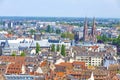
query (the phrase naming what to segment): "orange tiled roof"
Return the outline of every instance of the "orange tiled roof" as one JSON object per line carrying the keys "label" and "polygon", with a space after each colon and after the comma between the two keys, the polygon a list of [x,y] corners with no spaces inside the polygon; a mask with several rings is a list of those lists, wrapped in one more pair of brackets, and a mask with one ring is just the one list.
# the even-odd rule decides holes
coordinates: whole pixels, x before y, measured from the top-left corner
{"label": "orange tiled roof", "polygon": [[68,66],[72,66],[72,63],[67,62],[63,62],[57,65],[63,66],[67,66],[66,67]]}
{"label": "orange tiled roof", "polygon": [[99,47],[97,46],[91,46],[92,49],[97,49]]}
{"label": "orange tiled roof", "polygon": [[83,73],[81,72],[76,72],[72,71],[67,74],[70,74],[77,75],[81,75]]}
{"label": "orange tiled roof", "polygon": [[65,75],[65,73],[63,72],[56,72],[56,76],[60,77],[64,77]]}
{"label": "orange tiled roof", "polygon": [[0,61],[5,62],[13,62],[21,64],[24,64],[25,62],[25,57],[17,56],[0,56]]}
{"label": "orange tiled roof", "polygon": [[82,69],[86,69],[85,62],[79,61],[75,61],[71,64],[76,65],[82,66],[81,67]]}
{"label": "orange tiled roof", "polygon": [[11,63],[10,65],[9,63],[7,70],[7,74],[18,74],[22,73],[22,64],[15,63]]}
{"label": "orange tiled roof", "polygon": [[47,65],[47,61],[46,60],[44,61],[40,64],[40,67],[43,67]]}
{"label": "orange tiled roof", "polygon": [[73,64],[80,64],[85,65],[85,62],[79,61],[74,61]]}
{"label": "orange tiled roof", "polygon": [[73,67],[72,63],[64,62],[61,63],[56,65],[57,66],[62,66],[66,68],[66,69],[70,69],[70,71]]}

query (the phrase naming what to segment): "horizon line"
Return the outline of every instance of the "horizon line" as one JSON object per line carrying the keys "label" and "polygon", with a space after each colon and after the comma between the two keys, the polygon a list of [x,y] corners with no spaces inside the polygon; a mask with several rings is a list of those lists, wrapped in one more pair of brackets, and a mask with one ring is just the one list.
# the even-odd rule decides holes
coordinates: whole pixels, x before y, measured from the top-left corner
{"label": "horizon line", "polygon": [[38,18],[42,17],[43,18],[98,18],[111,19],[120,19],[119,17],[94,17],[96,16],[91,17],[87,16],[89,17],[84,16],[86,17],[80,16],[82,17],[69,16],[0,16],[1,17],[22,17],[23,18],[27,17],[36,18],[34,17]]}

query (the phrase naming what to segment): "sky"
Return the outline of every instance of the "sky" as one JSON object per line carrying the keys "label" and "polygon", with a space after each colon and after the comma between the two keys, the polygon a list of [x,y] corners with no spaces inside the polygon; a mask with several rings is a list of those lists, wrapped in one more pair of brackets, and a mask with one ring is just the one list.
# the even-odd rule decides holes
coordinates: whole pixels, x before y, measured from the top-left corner
{"label": "sky", "polygon": [[120,0],[0,0],[0,16],[31,16],[48,17],[98,17],[103,18],[101,17],[110,18],[120,18]]}

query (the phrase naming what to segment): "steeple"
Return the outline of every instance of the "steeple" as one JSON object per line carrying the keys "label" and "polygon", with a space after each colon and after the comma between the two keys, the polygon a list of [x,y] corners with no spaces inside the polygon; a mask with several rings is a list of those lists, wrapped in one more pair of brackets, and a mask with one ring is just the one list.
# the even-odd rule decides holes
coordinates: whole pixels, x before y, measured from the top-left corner
{"label": "steeple", "polygon": [[85,18],[84,26],[83,39],[85,41],[89,40],[88,39],[88,29],[87,18]]}
{"label": "steeple", "polygon": [[5,44],[2,50],[3,55],[10,55],[11,53],[10,45],[9,44],[7,39],[5,42]]}
{"label": "steeple", "polygon": [[9,47],[8,39],[7,41],[6,39],[4,47]]}
{"label": "steeple", "polygon": [[95,18],[93,18],[93,24],[92,28],[91,33],[88,33],[88,27],[87,18],[85,18],[84,26],[83,37],[83,41],[87,42],[91,42],[95,43],[97,41],[96,34],[96,25]]}
{"label": "steeple", "polygon": [[91,35],[92,35],[92,40],[93,42],[97,42],[96,33],[96,25],[95,18],[93,18],[93,23]]}
{"label": "steeple", "polygon": [[93,21],[92,31],[91,35],[92,33],[92,36],[95,36],[96,32],[95,34],[96,30],[96,25],[95,18],[94,16]]}

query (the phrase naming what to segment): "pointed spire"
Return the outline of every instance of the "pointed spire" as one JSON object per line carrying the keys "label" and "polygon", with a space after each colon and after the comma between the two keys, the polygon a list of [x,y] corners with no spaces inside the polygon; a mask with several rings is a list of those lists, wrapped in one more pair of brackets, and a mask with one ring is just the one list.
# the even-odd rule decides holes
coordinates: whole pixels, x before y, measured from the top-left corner
{"label": "pointed spire", "polygon": [[93,19],[93,24],[91,33],[92,37],[92,41],[95,42],[97,41],[96,34],[96,25],[95,16]]}
{"label": "pointed spire", "polygon": [[84,26],[87,27],[87,17],[85,17],[85,22]]}
{"label": "pointed spire", "polygon": [[96,21],[94,16],[93,21],[93,29],[96,29]]}
{"label": "pointed spire", "polygon": [[93,21],[92,32],[91,33],[93,37],[96,35],[96,23],[95,18],[94,16]]}
{"label": "pointed spire", "polygon": [[87,41],[88,35],[88,29],[87,18],[85,18],[84,24],[84,28],[83,37],[84,41]]}
{"label": "pointed spire", "polygon": [[6,39],[4,48],[5,47],[9,47],[9,44],[7,39]]}
{"label": "pointed spire", "polygon": [[95,16],[93,19],[93,24],[94,26],[96,22],[95,21]]}

